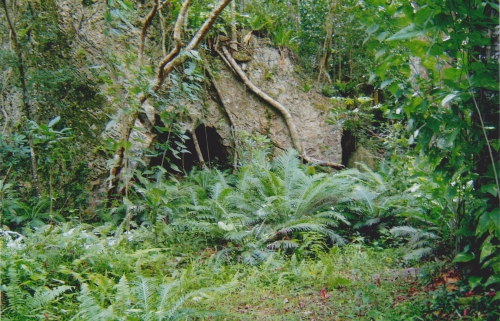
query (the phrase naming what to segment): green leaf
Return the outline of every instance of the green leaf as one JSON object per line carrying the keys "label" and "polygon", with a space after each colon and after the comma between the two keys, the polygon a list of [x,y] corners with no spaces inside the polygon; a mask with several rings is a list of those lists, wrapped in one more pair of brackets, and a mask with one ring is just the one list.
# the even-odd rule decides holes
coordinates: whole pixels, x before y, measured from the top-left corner
{"label": "green leaf", "polygon": [[497,186],[494,184],[487,184],[489,185],[485,185],[481,186],[480,191],[484,193],[489,193],[493,196],[497,196],[498,191],[497,190]]}
{"label": "green leaf", "polygon": [[483,278],[484,277],[478,276],[471,276],[470,278],[469,276],[468,282],[469,286],[471,289],[472,290],[478,286],[481,282]]}
{"label": "green leaf", "polygon": [[442,100],[441,105],[444,107],[451,101],[456,97],[457,97],[457,94],[455,93],[451,93],[453,94],[449,94]]}
{"label": "green leaf", "polygon": [[486,287],[492,284],[499,283],[500,283],[500,274],[495,274],[490,276],[484,285],[484,287]]}
{"label": "green leaf", "polygon": [[134,8],[132,3],[126,0],[117,0],[117,1],[125,10],[134,11]]}
{"label": "green leaf", "polygon": [[490,229],[490,219],[489,214],[488,212],[484,212],[480,217],[478,221],[478,224],[476,230],[476,235],[479,236],[483,234]]}
{"label": "green leaf", "polygon": [[490,220],[493,224],[496,229],[497,233],[500,232],[500,208],[497,207],[490,212],[489,216]]}
{"label": "green leaf", "polygon": [[394,80],[393,79],[390,79],[383,81],[380,86],[381,90],[382,89],[391,84]]}
{"label": "green leaf", "polygon": [[370,26],[366,31],[368,35],[371,35],[372,34],[379,29],[380,26],[378,24],[374,24]]}
{"label": "green leaf", "polygon": [[463,253],[464,252],[457,254],[457,255],[453,261],[453,263],[464,262],[468,262],[474,259],[474,255],[470,253]]}
{"label": "green leaf", "polygon": [[500,10],[499,5],[498,3],[491,1],[486,1],[486,3],[487,3],[493,8],[498,11]]}
{"label": "green leaf", "polygon": [[385,54],[387,49],[386,47],[382,47],[382,48],[378,50],[375,54],[375,59],[378,59]]}
{"label": "green leaf", "polygon": [[381,33],[377,36],[377,40],[380,40],[378,41],[383,42],[387,37],[390,33],[387,31]]}
{"label": "green leaf", "polygon": [[408,26],[395,33],[395,34],[385,40],[386,41],[393,41],[404,40],[418,37],[419,36],[423,35],[431,29],[417,30],[415,32],[415,25],[412,24]]}
{"label": "green leaf", "polygon": [[490,141],[490,145],[494,148],[493,149],[498,152],[500,148],[500,139],[491,139]]}
{"label": "green leaf", "polygon": [[484,259],[493,253],[494,253],[496,247],[491,243],[492,235],[490,235],[483,243],[481,247],[480,262],[481,263],[482,263]]}
{"label": "green leaf", "polygon": [[110,24],[112,23],[112,19],[111,14],[110,12],[106,12],[104,15],[104,18],[107,23]]}

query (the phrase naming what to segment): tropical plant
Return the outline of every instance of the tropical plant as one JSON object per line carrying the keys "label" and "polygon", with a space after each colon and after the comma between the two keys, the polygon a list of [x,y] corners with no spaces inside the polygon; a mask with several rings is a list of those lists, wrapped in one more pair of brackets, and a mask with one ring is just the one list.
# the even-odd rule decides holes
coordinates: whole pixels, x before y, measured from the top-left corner
{"label": "tropical plant", "polygon": [[55,285],[48,276],[47,271],[43,270],[35,260],[29,259],[18,258],[9,261],[6,266],[2,266],[2,270],[6,272],[2,279],[2,293],[5,293],[6,301],[1,303],[6,307],[3,316],[10,320],[33,320],[51,317],[60,313],[63,308],[59,305],[55,304],[58,298],[68,291],[72,290],[73,286],[61,285]]}
{"label": "tropical plant", "polygon": [[[306,169],[301,167],[297,151],[291,150],[276,157],[270,165],[267,161],[266,151],[257,152],[254,149],[252,159],[248,164],[244,163],[234,179],[227,179],[218,172],[218,181],[212,181],[213,187],[191,192],[189,210],[184,217],[204,222],[204,226],[215,235],[226,240],[224,250],[217,254],[220,259],[230,253],[248,263],[257,264],[269,256],[272,251],[299,248],[303,233],[315,232],[328,237],[329,242],[343,244],[345,239],[332,230],[341,223],[349,224],[345,217],[333,208],[336,203],[348,198],[346,194],[350,193],[354,179],[348,175],[307,174]],[[210,172],[204,171],[194,177],[206,177]],[[185,227],[190,224],[185,220]]]}
{"label": "tropical plant", "polygon": [[[378,20],[379,16],[373,16],[371,32],[366,39],[366,46],[376,52],[377,65],[370,79],[393,95],[391,101],[385,104],[387,117],[405,123],[406,131],[403,135],[413,149],[416,163],[414,175],[423,177],[421,189],[428,208],[418,219],[438,230],[427,232],[439,232],[443,247],[455,256],[455,262],[482,271],[481,282],[472,282],[490,288],[499,288],[500,258],[496,249],[500,237],[499,220],[500,187],[498,174],[499,158],[497,144],[499,129],[497,120],[499,92],[498,63],[498,49],[492,36],[498,25],[498,2],[453,1],[419,1],[410,3],[377,1],[376,3],[390,19]],[[407,233],[418,235],[417,231],[406,229]],[[425,170],[419,171],[421,165]],[[498,295],[492,300],[498,300]]]}
{"label": "tropical plant", "polygon": [[[186,300],[198,296],[208,296],[208,293],[216,291],[215,288],[202,290],[192,291],[182,294],[182,284],[178,281],[173,281],[166,283],[161,283],[157,278],[148,278],[139,276],[133,281],[129,281],[124,274],[116,284],[112,280],[104,279],[102,285],[92,286],[86,283],[82,284],[81,291],[78,299],[80,302],[79,311],[71,320],[116,320],[120,319],[127,320],[180,320],[188,317],[196,318],[215,314],[192,309],[182,309],[181,307]],[[102,286],[110,287],[114,290],[104,292]]]}

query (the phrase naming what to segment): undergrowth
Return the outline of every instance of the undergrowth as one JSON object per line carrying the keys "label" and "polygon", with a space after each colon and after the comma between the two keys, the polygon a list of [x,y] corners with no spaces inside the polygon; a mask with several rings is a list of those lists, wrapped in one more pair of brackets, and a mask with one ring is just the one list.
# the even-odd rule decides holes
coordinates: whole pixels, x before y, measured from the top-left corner
{"label": "undergrowth", "polygon": [[437,248],[429,242],[439,242],[443,234],[434,229],[432,236],[417,224],[425,209],[419,202],[425,194],[421,192],[394,190],[388,178],[365,167],[363,172],[348,170],[332,173],[318,173],[301,164],[295,151],[291,150],[268,162],[265,150],[254,150],[236,174],[214,170],[192,171],[181,180],[166,179],[164,170],[156,169],[136,173],[136,182],[123,204],[107,211],[107,222],[87,224],[79,220],[20,225],[14,218],[23,207],[8,190],[9,186],[3,184],[3,217],[16,231],[3,226],[1,237],[1,316],[3,320],[344,320],[446,320],[464,316],[490,319],[496,316],[494,291],[461,281],[449,283],[447,264],[427,263],[422,269],[409,267],[418,261],[403,260],[418,249]]}

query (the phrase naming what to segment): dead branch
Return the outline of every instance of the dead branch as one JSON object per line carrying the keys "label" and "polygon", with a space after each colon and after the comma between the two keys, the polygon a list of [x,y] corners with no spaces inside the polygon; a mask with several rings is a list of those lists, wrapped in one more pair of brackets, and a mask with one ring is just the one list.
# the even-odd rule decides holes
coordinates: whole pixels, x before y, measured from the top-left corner
{"label": "dead branch", "polygon": [[139,56],[141,62],[142,60],[144,50],[145,36],[146,38],[147,29],[151,23],[152,20],[156,14],[158,7],[158,0],[154,0],[154,4],[153,7],[147,17],[144,19],[141,33],[140,38],[140,49]]}
{"label": "dead branch", "polygon": [[332,167],[338,169],[345,167],[343,165],[331,162],[318,160],[305,155],[305,152],[294,123],[291,113],[280,103],[265,93],[252,83],[231,55],[226,47],[223,46],[222,48],[226,58],[242,80],[249,89],[266,102],[277,109],[282,115],[289,130],[293,146],[298,151],[301,158],[308,163],[315,163],[320,165]]}
{"label": "dead branch", "polygon": [[197,121],[195,120],[193,121],[192,134],[193,142],[194,144],[196,153],[201,166],[202,166],[203,169],[207,169],[207,167],[204,159],[201,150],[198,139],[197,138],[196,131],[196,127]]}

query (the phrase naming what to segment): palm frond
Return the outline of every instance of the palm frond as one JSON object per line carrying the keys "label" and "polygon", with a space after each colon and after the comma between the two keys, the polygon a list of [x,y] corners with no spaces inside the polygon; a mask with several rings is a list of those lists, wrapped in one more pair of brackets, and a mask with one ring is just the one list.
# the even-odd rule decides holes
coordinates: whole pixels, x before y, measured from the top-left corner
{"label": "palm frond", "polygon": [[299,156],[297,151],[293,149],[289,149],[286,153],[283,153],[276,157],[273,162],[274,167],[277,171],[283,181],[284,189],[284,193],[286,196],[290,194],[294,186],[299,180],[306,175],[299,169],[300,163]]}
{"label": "palm frond", "polygon": [[64,286],[60,286],[50,289],[41,291],[37,291],[30,299],[26,300],[24,304],[28,306],[28,308],[34,310],[43,307],[49,303],[54,300],[65,292],[73,289],[73,286],[68,286],[62,285]]}
{"label": "palm frond", "polygon": [[157,286],[154,280],[155,279],[138,276],[136,280],[133,285],[133,290],[138,301],[140,307],[142,307],[145,314],[148,314],[154,304],[153,299],[156,292],[156,286]]}
{"label": "palm frond", "polygon": [[158,295],[159,297],[157,305],[157,309],[156,313],[159,314],[163,313],[163,311],[166,311],[167,305],[170,301],[174,294],[172,290],[173,289],[180,286],[178,285],[180,284],[178,280],[167,283],[161,284],[159,287],[159,291]]}
{"label": "palm frond", "polygon": [[338,212],[331,210],[333,211],[329,211],[321,212],[319,213],[314,215],[313,217],[318,218],[327,218],[334,219],[340,221],[349,226],[351,225],[351,224],[345,216],[344,214]]}
{"label": "palm frond", "polygon": [[251,234],[251,232],[249,231],[232,231],[227,233],[226,232],[225,237],[226,239],[235,242],[240,242]]}
{"label": "palm frond", "polygon": [[300,246],[299,245],[296,241],[292,240],[280,240],[276,241],[267,245],[267,248],[271,250],[283,249],[287,250],[288,249],[292,249],[297,248]]}
{"label": "palm frond", "polygon": [[417,249],[416,249],[406,254],[405,254],[403,258],[406,260],[419,260],[424,257],[430,255],[433,251],[434,250],[430,247],[425,247]]}
{"label": "palm frond", "polygon": [[401,226],[397,227],[394,227],[390,229],[390,233],[391,233],[397,236],[410,236],[415,234],[418,233],[418,230],[412,227],[408,226]]}

